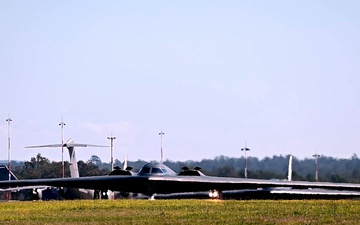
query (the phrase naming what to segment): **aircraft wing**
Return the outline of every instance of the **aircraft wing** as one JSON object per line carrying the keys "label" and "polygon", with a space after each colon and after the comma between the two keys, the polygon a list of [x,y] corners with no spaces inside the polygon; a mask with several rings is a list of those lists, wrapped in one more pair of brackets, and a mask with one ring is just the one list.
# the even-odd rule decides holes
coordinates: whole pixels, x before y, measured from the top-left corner
{"label": "aircraft wing", "polygon": [[46,147],[44,148],[57,147],[61,147],[64,145],[60,144],[49,144],[51,145],[46,145],[32,146],[28,146],[24,148],[43,148]]}
{"label": "aircraft wing", "polygon": [[67,178],[36,179],[21,180],[11,181],[0,181],[0,188],[18,187],[29,186],[42,186],[40,185],[48,186],[59,187],[80,188],[98,190],[128,191],[140,193],[144,193],[145,191],[143,184],[147,183],[148,177],[130,176],[95,176],[93,177]]}
{"label": "aircraft wing", "polygon": [[42,189],[51,188],[51,186],[23,186],[21,187],[14,187],[10,188],[0,189],[0,192],[14,192],[22,190],[33,189]]}
{"label": "aircraft wing", "polygon": [[110,146],[99,145],[85,144],[75,143],[71,146],[76,147],[108,147]]}
{"label": "aircraft wing", "polygon": [[280,181],[256,179],[233,178],[200,176],[128,176],[114,175],[112,176],[82,177],[78,178],[66,178],[44,179],[21,180],[9,181],[0,181],[0,188],[43,185],[58,187],[62,187],[81,188],[97,190],[107,190],[128,192],[141,193],[151,196],[156,193],[162,194],[188,192],[196,192],[214,190],[224,191],[231,190],[270,188],[278,187],[302,189],[319,188],[331,190],[337,190],[360,191],[360,184],[346,183],[314,182],[288,181]]}
{"label": "aircraft wing", "polygon": [[256,189],[274,188],[279,187],[285,188],[308,189],[313,189],[318,188],[332,190],[343,190],[360,191],[360,184],[348,183],[315,182],[297,181],[282,181],[274,180],[252,179],[237,178],[221,177],[199,176],[188,176],[180,177],[182,176],[172,177],[154,177],[149,177],[149,182],[152,182],[154,187],[158,191],[155,193],[166,193],[167,187],[172,187],[174,192],[190,192],[195,191],[218,190],[222,191],[227,190]]}
{"label": "aircraft wing", "polygon": [[313,195],[336,196],[355,196],[359,197],[360,195],[360,191],[352,191],[342,190],[344,191],[337,190],[317,189],[274,189],[269,191],[272,194],[279,194],[298,195]]}
{"label": "aircraft wing", "polygon": [[46,147],[44,148],[59,147],[68,147],[66,146],[75,147],[107,147],[109,146],[99,145],[86,144],[74,143],[69,143],[71,144],[64,143],[64,145],[60,144],[41,145],[37,146],[28,146],[24,148],[42,148]]}

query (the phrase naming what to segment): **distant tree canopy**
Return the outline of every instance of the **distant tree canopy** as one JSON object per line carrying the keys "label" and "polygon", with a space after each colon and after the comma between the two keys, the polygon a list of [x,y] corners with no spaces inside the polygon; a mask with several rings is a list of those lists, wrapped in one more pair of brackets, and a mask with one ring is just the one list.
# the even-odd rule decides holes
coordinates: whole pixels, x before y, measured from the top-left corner
{"label": "distant tree canopy", "polygon": [[[50,162],[50,160],[38,154],[36,157],[32,157],[29,161],[24,162],[23,165],[19,165],[13,166],[13,173],[20,179],[27,179],[50,178],[57,178],[62,177],[62,162]],[[97,163],[101,162],[100,158],[96,156],[92,156],[86,163],[82,161],[78,161],[79,175],[82,176],[93,176],[106,175],[110,173],[110,169],[105,167],[99,168],[98,164],[92,163],[94,158]],[[65,168],[65,177],[70,177],[69,162],[65,161],[64,163],[65,165],[64,170]]]}
{"label": "distant tree canopy", "polygon": [[101,159],[97,156],[96,155],[92,155],[91,157],[87,162],[87,163],[91,163],[95,165],[101,165],[102,163]]}
{"label": "distant tree canopy", "polygon": [[[238,158],[234,158],[223,156],[219,156],[212,159],[204,159],[200,161],[193,161],[177,162],[166,160],[164,163],[176,172],[180,172],[182,167],[186,166],[190,168],[201,167],[203,172],[207,175],[215,176],[244,177],[244,173],[245,161],[244,157]],[[360,160],[355,153],[350,159],[337,159],[332,157],[322,156],[318,159],[318,163],[319,181],[360,183]],[[30,161],[20,162],[12,162],[12,169],[15,175],[20,179],[51,178],[62,177],[62,166],[61,162],[50,161],[50,160],[38,153],[36,157],[32,157]],[[281,156],[266,157],[261,160],[255,157],[248,157],[248,178],[275,179],[287,179],[289,155]],[[97,156],[93,154],[87,162],[79,161],[78,165],[80,176],[96,176],[110,174],[111,163],[105,163]],[[300,160],[294,157],[293,160],[293,171],[292,176],[293,180],[298,180],[315,181],[315,161],[311,158]],[[136,161],[128,161],[128,165],[134,168],[134,172],[138,171],[147,161],[138,160]],[[65,176],[70,177],[69,164],[66,160],[65,165]],[[116,166],[123,167],[122,162],[116,158],[115,163]]]}

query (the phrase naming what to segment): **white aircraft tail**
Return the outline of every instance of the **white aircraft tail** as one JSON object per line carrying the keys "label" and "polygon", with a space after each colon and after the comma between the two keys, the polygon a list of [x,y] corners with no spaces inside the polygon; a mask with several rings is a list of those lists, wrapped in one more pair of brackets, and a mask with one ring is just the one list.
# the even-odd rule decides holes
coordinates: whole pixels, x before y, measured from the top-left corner
{"label": "white aircraft tail", "polygon": [[123,166],[123,170],[126,170],[127,166],[128,168],[127,160],[127,156],[125,156]]}
{"label": "white aircraft tail", "polygon": [[292,181],[292,155],[290,155],[289,158],[288,173],[288,179],[287,177],[288,181]]}
{"label": "white aircraft tail", "polygon": [[73,139],[69,139],[64,145],[65,148],[66,146],[69,152],[69,156],[70,158],[69,162],[70,176],[72,178],[78,178],[79,176],[78,164],[77,161],[74,147],[74,143]]}
{"label": "white aircraft tail", "polygon": [[63,144],[40,145],[42,146],[29,146],[25,148],[37,148],[48,147],[46,148],[53,147],[65,147],[68,149],[70,158],[70,164],[69,166],[70,170],[70,174],[72,178],[78,178],[79,176],[78,164],[77,163],[75,151],[75,147],[109,147],[107,146],[95,145],[85,144],[81,144],[75,143],[73,139],[69,139],[69,140],[62,145]]}
{"label": "white aircraft tail", "polygon": [[[107,146],[95,145],[85,144],[81,144],[75,143],[73,139],[69,139],[68,141],[63,144],[42,145],[40,146],[30,146],[25,148],[27,148],[56,147],[65,147],[68,149],[70,158],[69,165],[70,170],[70,174],[72,178],[78,178],[79,176],[78,164],[76,159],[75,148],[76,147],[109,147]],[[66,194],[67,198],[72,199],[78,199],[76,198],[85,199],[94,199],[95,197],[95,191],[90,189],[74,188],[67,188],[66,190]]]}

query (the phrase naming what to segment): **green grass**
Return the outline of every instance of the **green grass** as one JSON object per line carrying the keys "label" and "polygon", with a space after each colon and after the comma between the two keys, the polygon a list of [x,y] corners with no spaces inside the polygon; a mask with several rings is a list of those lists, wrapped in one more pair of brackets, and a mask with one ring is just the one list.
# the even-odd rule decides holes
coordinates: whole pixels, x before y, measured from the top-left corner
{"label": "green grass", "polygon": [[0,224],[79,224],[359,224],[360,218],[360,201],[350,200],[292,200],[288,201],[262,200],[241,201],[237,200],[216,201],[212,200],[157,200],[153,201],[147,200],[81,200],[77,201],[45,201],[23,202],[0,202]]}

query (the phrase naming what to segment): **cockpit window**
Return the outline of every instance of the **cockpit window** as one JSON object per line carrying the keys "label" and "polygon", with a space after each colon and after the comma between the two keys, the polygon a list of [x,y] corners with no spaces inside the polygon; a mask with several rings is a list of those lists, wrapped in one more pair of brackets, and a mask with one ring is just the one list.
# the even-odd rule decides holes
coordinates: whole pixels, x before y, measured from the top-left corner
{"label": "cockpit window", "polygon": [[151,174],[152,173],[163,173],[163,171],[159,168],[152,168]]}
{"label": "cockpit window", "polygon": [[176,175],[176,173],[166,166],[162,164],[158,163],[146,163],[139,172],[138,174],[141,175],[149,176],[150,175]]}
{"label": "cockpit window", "polygon": [[150,173],[150,167],[143,167],[140,172],[140,173],[144,174],[142,173]]}

